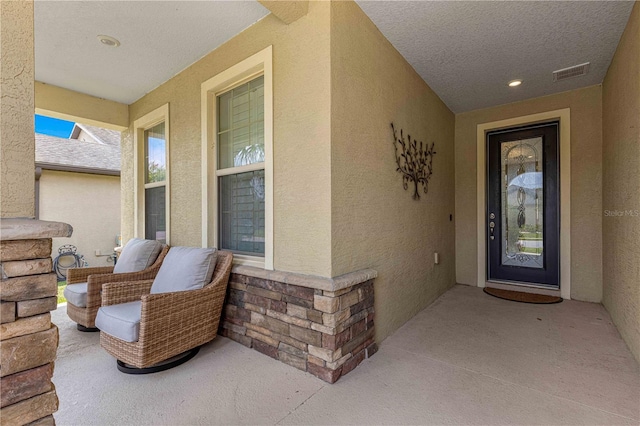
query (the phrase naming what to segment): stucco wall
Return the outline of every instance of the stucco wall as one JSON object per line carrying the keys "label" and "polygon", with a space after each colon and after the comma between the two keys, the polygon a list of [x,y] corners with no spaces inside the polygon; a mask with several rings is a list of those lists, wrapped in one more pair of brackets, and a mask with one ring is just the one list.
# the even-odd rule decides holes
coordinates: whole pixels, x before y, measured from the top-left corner
{"label": "stucco wall", "polygon": [[[369,267],[378,271],[375,287],[377,340],[381,341],[455,283],[454,224],[448,217],[454,213],[454,115],[386,39],[354,2],[333,2],[331,13],[332,177],[332,272],[334,276]],[[436,152],[428,194],[421,194],[420,201],[412,200],[413,189],[403,190],[401,174],[396,171],[391,122],[425,143],[435,142]],[[441,265],[434,265],[434,252],[441,253]]]}
{"label": "stucco wall", "polygon": [[33,1],[1,1],[0,7],[0,217],[34,217],[35,142],[34,137],[34,52]]}
{"label": "stucco wall", "polygon": [[128,118],[128,105],[100,98],[52,85],[35,81],[35,99],[36,113],[52,117],[96,126],[119,131],[126,129],[129,123]]}
{"label": "stucco wall", "polygon": [[637,359],[640,361],[640,216],[640,160],[640,4],[636,3],[603,84],[603,208],[605,212],[603,219],[603,292],[603,302],[620,332]]}
{"label": "stucco wall", "polygon": [[571,288],[571,298],[585,301],[600,302],[602,298],[602,92],[601,85],[585,88],[501,106],[457,114],[455,128],[455,158],[456,262],[456,277],[459,284],[477,285],[477,154],[477,124],[485,123],[566,108],[571,108]]}
{"label": "stucco wall", "polygon": [[[130,106],[130,122],[169,102],[170,117],[171,199],[171,245],[200,246],[202,240],[201,223],[201,83],[268,46],[273,45],[274,121],[274,265],[275,269],[325,276],[331,276],[330,111],[329,2],[310,2],[308,14],[290,25],[285,24],[273,15],[269,15]],[[122,138],[122,177],[123,239],[133,236],[134,202],[133,197],[133,141],[131,126]]]}
{"label": "stucco wall", "polygon": [[95,257],[95,250],[101,250],[102,254],[109,255],[114,251],[116,235],[120,234],[120,180],[118,176],[95,175],[90,174],[43,170],[40,180],[40,192],[39,196],[40,212],[40,219],[64,222],[70,224],[73,228],[73,235],[69,238],[53,238],[52,257],[58,256],[58,247],[65,244],[75,245],[78,249],[78,253],[83,255],[90,266],[100,266],[113,265],[104,257]]}

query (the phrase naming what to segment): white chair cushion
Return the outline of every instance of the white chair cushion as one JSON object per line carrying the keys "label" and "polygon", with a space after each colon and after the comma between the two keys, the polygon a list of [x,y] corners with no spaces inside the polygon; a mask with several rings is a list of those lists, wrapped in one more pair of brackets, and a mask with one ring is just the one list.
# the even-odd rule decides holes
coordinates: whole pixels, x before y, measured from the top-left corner
{"label": "white chair cushion", "polygon": [[102,306],[98,311],[95,322],[96,327],[102,331],[110,335],[127,342],[138,342],[141,316],[141,300],[127,303],[107,306]]}
{"label": "white chair cushion", "polygon": [[211,248],[171,247],[161,266],[149,292],[153,294],[201,289],[206,284],[210,282],[214,271],[217,258],[217,249]]}
{"label": "white chair cushion", "polygon": [[127,243],[123,249],[114,268],[113,273],[122,273],[137,272],[145,269],[149,267],[154,263],[162,249],[162,243],[154,240],[146,240],[134,238]]}
{"label": "white chair cushion", "polygon": [[80,308],[86,308],[87,304],[87,283],[86,282],[82,283],[70,284],[65,287],[63,294],[66,300],[73,305]]}

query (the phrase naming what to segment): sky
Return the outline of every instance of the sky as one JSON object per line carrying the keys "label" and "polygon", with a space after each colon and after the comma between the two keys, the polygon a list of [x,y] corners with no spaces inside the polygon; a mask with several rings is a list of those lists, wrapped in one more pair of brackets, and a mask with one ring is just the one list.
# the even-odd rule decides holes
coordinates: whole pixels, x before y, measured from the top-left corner
{"label": "sky", "polygon": [[164,139],[149,137],[148,142],[148,152],[149,162],[155,162],[160,166],[164,166],[166,161],[166,142]]}
{"label": "sky", "polygon": [[75,123],[67,121],[39,115],[35,114],[35,132],[37,133],[64,138],[68,138],[70,135]]}

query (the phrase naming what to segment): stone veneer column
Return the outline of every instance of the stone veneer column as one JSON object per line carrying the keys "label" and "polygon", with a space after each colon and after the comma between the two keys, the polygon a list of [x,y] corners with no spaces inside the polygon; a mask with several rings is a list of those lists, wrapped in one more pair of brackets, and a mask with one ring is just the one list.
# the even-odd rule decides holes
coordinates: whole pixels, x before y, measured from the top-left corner
{"label": "stone veneer column", "polygon": [[0,418],[2,425],[23,425],[27,424],[48,425],[56,424],[52,415],[58,409],[58,400],[54,386],[51,381],[58,344],[58,329],[51,321],[51,311],[57,308],[57,283],[56,274],[52,272],[51,247],[53,237],[69,237],[72,232],[71,226],[63,223],[21,219],[2,219],[0,227],[0,271],[2,275],[0,283]]}
{"label": "stone veneer column", "polygon": [[35,149],[34,126],[34,40],[33,0],[22,0],[20,1],[0,1],[0,217],[35,217]]}
{"label": "stone veneer column", "polygon": [[376,352],[374,320],[374,279],[378,274],[372,270],[363,270],[332,279],[328,279],[283,272],[269,271],[243,266],[235,266],[231,275],[223,318],[221,322],[221,334],[244,345],[301,370],[306,371],[329,383],[333,383],[354,369],[364,360]]}

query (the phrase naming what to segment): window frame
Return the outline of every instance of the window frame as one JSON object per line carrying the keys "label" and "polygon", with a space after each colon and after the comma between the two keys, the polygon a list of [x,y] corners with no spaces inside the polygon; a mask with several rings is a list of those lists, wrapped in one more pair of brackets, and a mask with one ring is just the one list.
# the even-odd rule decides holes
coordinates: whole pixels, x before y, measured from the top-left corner
{"label": "window frame", "polygon": [[[218,161],[215,164],[215,177],[219,192],[220,190],[220,178],[228,176],[237,176],[246,173],[261,171],[266,172],[266,157],[264,161],[258,162],[246,165],[238,166],[232,166],[219,168]],[[261,71],[248,77],[228,88],[215,94],[215,105],[219,108],[219,98],[225,94],[230,92],[237,88],[247,84],[265,75]],[[235,256],[243,256],[259,258],[264,258],[265,253],[261,256],[257,253],[253,254],[245,251],[233,251]],[[219,236],[222,232],[222,225],[219,220],[215,228]],[[216,138],[216,142],[220,142],[219,141],[221,131],[217,125],[215,130]],[[218,200],[217,207],[218,215],[221,214],[220,192],[218,193]],[[219,152],[220,144],[216,144],[216,159],[219,160]],[[216,120],[219,118],[220,110],[216,107]],[[266,198],[265,200],[265,217],[266,215]],[[263,84],[263,94],[264,92],[264,82]],[[263,132],[263,141],[264,139],[264,130]],[[217,242],[220,243],[220,237]]]}
{"label": "window frame", "polygon": [[[145,238],[145,190],[165,185],[165,204],[166,244],[170,245],[170,226],[171,222],[170,211],[170,135],[169,112],[169,104],[167,103],[134,121],[133,129],[134,137],[134,176],[135,180],[134,191],[134,235],[139,238]],[[145,155],[146,143],[144,132],[163,122],[165,126],[165,160],[166,164],[165,179],[163,182],[146,183],[146,164]]]}
{"label": "window frame", "polygon": [[[264,257],[241,254],[234,254],[234,263],[252,266],[273,270],[273,92],[272,45],[264,49],[209,79],[201,84],[202,156],[202,247],[218,247],[219,239],[219,225],[218,210],[219,206],[218,177],[230,174],[235,174],[264,168],[265,178],[265,248]],[[264,74],[264,139],[265,161],[261,163],[218,170],[217,151],[218,117],[217,104],[217,96]],[[265,167],[255,167],[261,164]]]}

